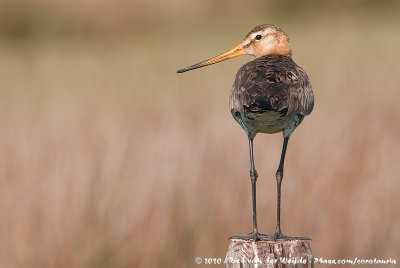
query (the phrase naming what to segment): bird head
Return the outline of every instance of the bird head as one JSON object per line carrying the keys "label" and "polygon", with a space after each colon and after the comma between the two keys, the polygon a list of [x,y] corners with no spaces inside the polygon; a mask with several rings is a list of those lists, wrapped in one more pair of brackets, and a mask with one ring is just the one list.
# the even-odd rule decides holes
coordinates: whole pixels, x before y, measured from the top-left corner
{"label": "bird head", "polygon": [[275,54],[276,55],[282,55],[291,58],[292,54],[288,37],[285,32],[278,27],[271,24],[263,24],[255,27],[247,34],[241,43],[229,51],[217,56],[182,69],[181,69],[176,72],[181,73],[213,64],[242,55],[252,55],[258,58],[263,56]]}

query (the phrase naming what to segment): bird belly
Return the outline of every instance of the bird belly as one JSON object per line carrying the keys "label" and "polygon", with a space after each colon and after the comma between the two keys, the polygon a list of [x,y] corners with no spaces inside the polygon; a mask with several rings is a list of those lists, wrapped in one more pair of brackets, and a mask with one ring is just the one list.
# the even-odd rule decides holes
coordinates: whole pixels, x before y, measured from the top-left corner
{"label": "bird belly", "polygon": [[247,124],[252,124],[257,132],[270,134],[280,132],[289,126],[290,121],[292,121],[290,117],[286,117],[279,112],[273,111],[269,111],[262,113],[247,113],[245,117],[246,117]]}
{"label": "bird belly", "polygon": [[254,138],[257,133],[261,133],[272,134],[284,131],[285,129],[289,129],[294,130],[294,125],[296,121],[295,115],[290,116],[286,116],[279,112],[273,111],[267,111],[263,113],[246,113],[236,114],[235,119],[242,127],[245,130],[249,137],[253,137]]}

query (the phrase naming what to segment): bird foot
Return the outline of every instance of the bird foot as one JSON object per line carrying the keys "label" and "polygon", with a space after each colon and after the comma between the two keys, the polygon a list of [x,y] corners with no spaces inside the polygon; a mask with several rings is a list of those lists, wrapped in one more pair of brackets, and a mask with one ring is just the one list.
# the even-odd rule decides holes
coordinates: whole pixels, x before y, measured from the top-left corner
{"label": "bird foot", "polygon": [[275,241],[283,242],[287,241],[300,240],[311,240],[311,238],[305,237],[291,237],[283,235],[281,232],[274,232],[276,233],[272,236],[272,240]]}
{"label": "bird foot", "polygon": [[272,241],[273,239],[273,237],[265,234],[261,234],[253,231],[246,236],[233,236],[229,237],[229,239],[233,239],[250,240],[254,240],[255,242],[260,241]]}

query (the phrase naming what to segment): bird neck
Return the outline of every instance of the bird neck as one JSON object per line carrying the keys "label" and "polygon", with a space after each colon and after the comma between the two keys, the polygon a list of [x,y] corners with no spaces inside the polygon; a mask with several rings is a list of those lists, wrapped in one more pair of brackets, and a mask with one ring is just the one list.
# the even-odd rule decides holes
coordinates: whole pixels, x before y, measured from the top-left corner
{"label": "bird neck", "polygon": [[280,45],[275,45],[268,48],[266,48],[261,51],[257,51],[253,54],[257,57],[256,58],[269,55],[279,55],[284,56],[290,58],[292,58],[292,51],[289,45],[284,45],[278,44]]}

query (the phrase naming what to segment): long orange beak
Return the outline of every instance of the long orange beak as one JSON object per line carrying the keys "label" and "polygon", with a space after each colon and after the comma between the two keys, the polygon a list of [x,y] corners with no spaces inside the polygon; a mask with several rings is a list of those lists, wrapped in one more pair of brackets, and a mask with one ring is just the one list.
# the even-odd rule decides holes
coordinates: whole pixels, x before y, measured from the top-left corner
{"label": "long orange beak", "polygon": [[245,53],[245,49],[241,46],[243,45],[239,45],[227,52],[215,57],[198,63],[182,69],[178,69],[177,73],[182,73],[188,71],[206,66],[220,62],[229,59],[239,56],[244,55]]}

